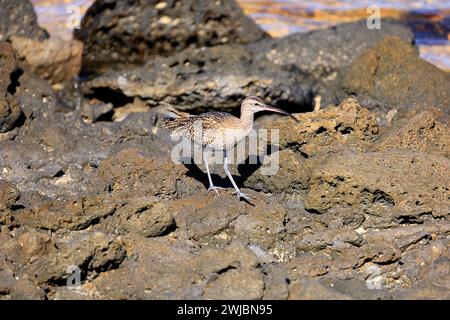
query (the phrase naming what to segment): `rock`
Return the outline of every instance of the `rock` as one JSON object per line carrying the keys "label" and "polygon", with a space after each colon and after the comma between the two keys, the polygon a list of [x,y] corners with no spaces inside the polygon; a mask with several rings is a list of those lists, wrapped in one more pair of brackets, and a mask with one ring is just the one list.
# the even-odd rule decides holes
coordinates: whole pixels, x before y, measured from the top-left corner
{"label": "rock", "polygon": [[[432,241],[431,240],[428,246],[417,247],[405,253],[402,257],[402,263],[406,263],[404,266],[404,272],[407,278],[411,280],[411,284],[415,287],[420,288],[439,288],[448,291],[450,288],[449,264],[450,260],[448,246],[448,242],[445,238],[440,240]],[[441,281],[437,282],[433,279],[439,278]]]}
{"label": "rock", "polygon": [[0,76],[0,134],[9,131],[14,128],[22,113],[16,98],[13,96],[15,92],[15,83],[11,83],[15,81],[17,66],[16,56],[14,50],[9,43],[4,42],[0,42],[0,68],[3,72]]}
{"label": "rock", "polygon": [[418,289],[400,289],[392,294],[392,298],[398,300],[448,300],[450,297],[448,294],[448,290],[444,289],[434,288],[420,288]]}
{"label": "rock", "polygon": [[[284,192],[288,193],[294,190],[303,190],[307,188],[308,175],[307,162],[300,154],[290,149],[285,149],[269,155],[264,158],[262,166],[256,170],[253,174],[249,176],[245,182],[245,186],[257,190],[261,190],[265,192],[279,193]],[[267,172],[265,168],[271,166],[271,165],[278,166],[278,169],[273,172]]]}
{"label": "rock", "polygon": [[301,251],[310,252],[315,251],[322,250],[328,247],[338,247],[337,250],[341,251],[343,247],[357,246],[361,246],[364,242],[363,238],[351,227],[330,228],[330,227],[322,231],[317,231],[314,233],[305,235],[301,240],[296,243],[296,247],[299,252]]}
{"label": "rock", "polygon": [[[71,293],[71,297],[84,298],[88,297],[98,299],[200,299],[202,292],[200,279],[195,267],[195,257],[192,246],[185,242],[164,237],[156,238],[148,238],[132,236],[122,237],[127,253],[127,257],[122,263],[120,267],[100,274],[96,278],[77,287],[78,294]],[[56,289],[52,296],[67,296],[67,291]]]}
{"label": "rock", "polygon": [[85,46],[83,57],[83,71],[90,73],[99,73],[113,69],[125,69],[132,65],[138,65],[157,56],[166,56],[190,48],[227,44],[252,42],[266,37],[265,33],[248,17],[244,13],[234,0],[211,1],[207,0],[170,1],[160,2],[154,1],[138,0],[127,3],[111,0],[97,0],[88,10],[81,23],[81,29],[75,32],[75,37],[83,42]]}
{"label": "rock", "polygon": [[[274,145],[279,145],[281,151],[273,153],[263,159],[262,166],[250,175],[245,182],[245,186],[258,190],[275,193],[299,193],[308,189],[310,176],[316,167],[321,165],[326,160],[330,154],[346,146],[362,150],[371,149],[371,144],[378,138],[379,127],[372,113],[360,106],[355,99],[349,98],[341,102],[339,106],[302,114],[295,115],[299,122],[295,123],[289,119],[281,118],[266,127],[269,132],[278,132],[278,140],[270,141]],[[267,170],[271,167],[278,168],[278,170]]]}
{"label": "rock", "polygon": [[[357,99],[344,99],[339,106],[322,107],[329,97],[336,98],[342,81],[352,68],[352,61],[391,32],[411,43],[411,31],[397,23],[387,22],[380,31],[368,31],[363,22],[282,38],[241,44],[241,38],[229,38],[229,44],[207,43],[212,47],[198,48],[202,40],[181,41],[179,49],[157,47],[168,39],[152,43],[132,41],[121,49],[101,41],[115,36],[116,27],[134,31],[142,24],[136,6],[147,8],[142,17],[157,10],[164,12],[146,29],[152,31],[168,22],[164,34],[186,34],[207,23],[192,24],[192,28],[177,29],[169,23],[186,5],[203,1],[138,2],[127,8],[117,1],[105,0],[102,12],[86,18],[92,27],[103,26],[109,17],[114,26],[91,42],[100,61],[113,51],[125,56],[110,56],[118,68],[125,67],[127,54],[131,64],[148,64],[132,69],[109,72],[82,85],[76,80],[55,77],[53,62],[72,69],[70,53],[57,52],[51,41],[41,42],[44,57],[57,56],[62,58],[44,62],[41,75],[61,82],[53,86],[16,58],[14,49],[8,44],[0,44],[0,99],[9,111],[0,121],[8,131],[0,136],[0,299],[319,299],[366,299],[447,298],[449,290],[449,174],[448,125],[442,112],[427,104],[401,108],[387,103],[389,126],[379,125],[380,109],[367,110]],[[194,113],[212,109],[235,111],[246,94],[259,94],[268,102],[292,112],[310,110],[314,99],[316,111],[295,115],[300,123],[274,116],[258,118],[257,128],[279,129],[279,142],[271,139],[271,153],[257,164],[232,166],[238,186],[251,196],[253,205],[238,200],[218,163],[211,167],[215,184],[227,188],[218,195],[206,192],[208,181],[203,165],[177,164],[172,161],[174,147],[167,132],[158,125],[163,101]],[[8,39],[27,48],[33,42],[15,34]],[[24,114],[17,120],[10,117],[14,103]],[[20,58],[41,64],[32,56],[19,54]],[[75,270],[79,270],[81,283],[72,282]],[[108,66],[100,62],[93,72],[99,72]],[[379,67],[389,69],[383,55]],[[120,12],[133,13],[125,18],[117,18]],[[230,25],[221,25],[218,30],[230,30]],[[128,39],[125,32],[116,39]],[[66,287],[68,279],[76,287]],[[185,16],[178,16],[180,26]]]}
{"label": "rock", "polygon": [[305,76],[301,83],[308,87],[309,98],[307,105],[311,108],[326,107],[330,104],[336,104],[343,100],[347,95],[337,97],[336,92],[342,83],[341,76],[342,72],[351,65],[352,61],[359,55],[376,44],[387,36],[397,36],[409,43],[413,43],[414,35],[410,27],[403,23],[395,20],[383,19],[383,27],[379,29],[368,30],[365,19],[357,22],[348,23],[321,30],[317,30],[306,33],[295,33],[280,39],[272,39],[249,44],[250,50],[256,54],[255,59],[264,58],[287,70],[298,71]]}
{"label": "rock", "polygon": [[262,248],[267,249],[275,242],[282,239],[285,231],[285,226],[286,210],[280,206],[272,205],[263,207],[259,206],[256,207],[247,214],[240,215],[232,224],[236,237],[244,241],[261,246]]}
{"label": "rock", "polygon": [[386,112],[392,109],[396,110],[418,106],[421,108],[434,107],[440,108],[444,113],[449,114],[450,94],[450,75],[442,70],[420,58],[417,49],[398,37],[387,37],[378,44],[364,52],[355,59],[343,77],[342,84],[343,95],[339,99],[349,95],[355,95],[368,109]]}
{"label": "rock", "polygon": [[386,151],[393,148],[414,150],[422,152],[450,157],[450,130],[448,126],[440,122],[436,119],[436,115],[429,111],[424,111],[409,119],[405,119],[396,124],[394,128],[390,130],[382,137],[380,139],[377,149],[381,151]]}
{"label": "rock", "polygon": [[263,294],[264,284],[260,274],[257,270],[247,270],[237,271],[232,269],[222,274],[219,278],[213,281],[206,286],[204,296],[205,299],[222,300],[229,300],[233,299],[240,300],[254,300],[261,299]]}
{"label": "rock", "polygon": [[18,189],[14,185],[9,182],[4,180],[0,180],[0,211],[3,211],[11,208],[16,202],[20,197],[20,193]]}
{"label": "rock", "polygon": [[120,72],[109,72],[86,83],[84,91],[88,97],[108,102],[111,96],[118,95],[127,103],[129,99],[137,98],[145,100],[150,106],[156,106],[164,102],[171,103],[179,109],[202,111],[209,109],[229,111],[240,107],[243,97],[250,95],[258,95],[269,103],[282,107],[287,105],[300,111],[305,106],[309,96],[303,76],[294,70],[286,70],[264,59],[257,61],[253,60],[253,53],[244,47],[228,45],[215,47],[186,50],[171,57],[151,59],[145,66]]}
{"label": "rock", "polygon": [[23,37],[13,36],[11,40],[12,45],[18,54],[18,58],[24,60],[28,70],[38,75],[54,84],[67,82],[78,75],[81,67],[81,61],[83,46],[81,42],[77,41],[65,41],[57,39],[48,39],[41,41]]}
{"label": "rock", "polygon": [[184,238],[199,240],[204,238],[208,239],[218,235],[229,227],[230,223],[243,213],[247,212],[247,204],[236,199],[236,196],[231,195],[231,191],[226,193],[221,192],[223,196],[219,197],[207,194],[205,190],[192,197],[178,200],[171,205],[171,210],[174,214],[175,220],[181,237]]}
{"label": "rock", "polygon": [[[366,214],[370,212],[372,219],[382,221],[389,224],[422,221],[426,218],[427,214],[436,217],[446,217],[449,213],[450,204],[448,199],[450,179],[447,173],[450,165],[448,158],[404,150],[391,150],[387,152],[374,152],[362,153],[348,150],[347,152],[339,153],[330,158],[324,165],[313,172],[310,182],[310,188],[305,201],[305,208],[311,210],[322,213],[332,208],[335,210],[339,207],[357,206],[361,205],[365,207]],[[430,181],[425,185],[423,181]]]}
{"label": "rock", "polygon": [[352,297],[344,293],[338,291],[327,285],[323,283],[319,280],[302,280],[292,284],[289,289],[290,291],[289,299],[292,300],[351,300]]}
{"label": "rock", "polygon": [[45,300],[46,296],[45,291],[32,283],[29,279],[17,277],[14,272],[1,266],[0,263],[0,300]]}
{"label": "rock", "polygon": [[84,103],[81,107],[81,115],[86,123],[92,123],[100,121],[105,118],[109,118],[114,112],[114,108],[112,103],[105,103],[93,101]]}
{"label": "rock", "polygon": [[287,272],[286,268],[284,264],[268,264],[263,266],[263,272],[264,282],[265,286],[263,300],[286,300],[289,295],[288,281],[287,276]]}
{"label": "rock", "polygon": [[9,40],[12,35],[22,36],[33,39],[42,40],[48,38],[48,34],[44,29],[40,28],[37,21],[37,17],[32,4],[29,0],[0,0],[0,21],[2,21],[0,28],[0,41],[4,41]]}
{"label": "rock", "polygon": [[[199,112],[211,108],[228,111],[239,107],[242,97],[252,94],[264,97],[266,101],[284,108],[288,107],[292,111],[299,111],[312,108],[314,96],[327,94],[329,87],[324,85],[336,78],[336,73],[350,64],[354,57],[389,34],[398,35],[412,43],[413,36],[409,28],[399,23],[386,21],[382,30],[369,30],[361,27],[362,22],[337,27],[333,29],[316,31],[308,35],[298,34],[281,39],[269,39],[246,45],[230,45],[208,48],[186,50],[171,57],[150,60],[144,67],[125,72],[111,72],[88,83],[86,93],[94,97],[100,97],[102,88],[110,88],[116,93],[131,97],[142,97],[152,105],[157,105],[162,101],[172,103],[181,109],[193,109]],[[342,49],[336,50],[336,35],[344,39],[338,43],[344,44]],[[355,38],[364,39],[363,44],[354,42]],[[325,47],[335,51],[325,53]],[[318,57],[317,52],[322,52],[323,56]],[[305,41],[311,44],[305,46]],[[321,48],[316,48],[319,42]]]}
{"label": "rock", "polygon": [[234,242],[224,249],[207,249],[200,253],[197,260],[197,267],[199,271],[207,280],[203,297],[207,299],[219,299],[223,300],[232,299],[262,299],[264,288],[264,283],[260,271],[254,268],[258,265],[258,260],[252,251],[238,242]]}
{"label": "rock", "polygon": [[113,117],[112,117],[114,121],[122,122],[129,114],[134,113],[140,113],[147,112],[151,109],[146,102],[140,99],[134,99],[133,103],[128,104],[122,107],[115,108]]}
{"label": "rock", "polygon": [[[41,131],[38,140],[39,145],[47,152],[53,154],[66,154],[73,150],[74,146],[74,141],[70,138],[74,138],[70,131],[60,125],[49,124],[44,126]],[[56,175],[61,168],[57,168],[55,171]]]}
{"label": "rock", "polygon": [[18,241],[21,247],[21,258],[27,262],[34,257],[37,257],[41,255],[45,255],[44,256],[54,248],[54,243],[50,236],[46,233],[31,229],[18,237]]}
{"label": "rock", "polygon": [[[107,218],[101,225],[106,225],[106,229],[110,233],[117,232],[134,233],[146,237],[156,237],[164,234],[174,226],[174,220],[172,215],[167,208],[167,204],[163,202],[155,197],[143,197],[141,198],[134,198],[130,200],[124,205],[117,209],[113,216]],[[101,230],[105,228],[104,226],[101,226]]]}
{"label": "rock", "polygon": [[365,147],[376,138],[379,128],[375,118],[368,110],[360,106],[357,100],[350,98],[342,101],[339,106],[313,112],[296,115],[299,122],[295,123],[288,119],[281,118],[268,128],[270,130],[274,129],[279,130],[279,144],[281,149],[290,148],[301,153],[306,158],[322,153],[331,151],[343,145],[360,146]]}
{"label": "rock", "polygon": [[392,296],[390,292],[384,288],[380,289],[372,289],[368,288],[366,282],[361,279],[324,279],[321,281],[323,285],[327,286],[345,295],[350,296],[352,300],[392,300]]}
{"label": "rock", "polygon": [[15,98],[8,93],[7,92],[4,98],[0,97],[0,133],[3,133],[9,131],[14,128],[20,117],[22,113],[20,108]]}
{"label": "rock", "polygon": [[409,225],[383,230],[376,230],[368,232],[363,236],[367,241],[372,242],[385,240],[395,244],[399,248],[405,251],[424,238],[430,238],[440,236],[444,237],[450,233],[450,226],[444,221],[435,221],[437,222],[419,225]]}
{"label": "rock", "polygon": [[0,65],[2,72],[0,76],[0,94],[3,95],[7,91],[9,86],[11,82],[11,74],[17,69],[17,65],[16,54],[12,46],[7,42],[0,42]]}
{"label": "rock", "polygon": [[414,35],[410,27],[403,23],[395,20],[383,19],[383,27],[380,29],[367,29],[366,20],[338,25],[327,29],[317,30],[306,33],[295,33],[280,39],[273,39],[248,45],[255,48],[255,53],[259,56],[263,56],[278,65],[298,68],[302,73],[311,75],[314,79],[327,82],[335,78],[337,72],[350,65],[357,56],[377,43],[387,36],[396,36],[411,44],[414,39]]}
{"label": "rock", "polygon": [[78,234],[73,234],[66,239],[65,242],[58,244],[59,248],[47,255],[41,256],[37,259],[32,261],[25,269],[25,272],[38,283],[60,283],[66,280],[72,273],[71,268],[74,266],[79,268],[83,277],[114,268],[122,262],[125,257],[125,250],[119,241],[113,237],[98,232],[93,234],[82,232]]}
{"label": "rock", "polygon": [[[393,299],[447,299],[450,286],[449,267],[450,256],[449,258],[448,240],[446,235],[437,235],[424,242],[408,248],[402,255],[401,262],[395,274],[396,281],[394,282],[399,289],[393,292]],[[438,282],[434,279],[441,279]]]}
{"label": "rock", "polygon": [[42,122],[44,121],[49,122],[49,117],[54,115],[52,113],[59,108],[61,108],[61,105],[56,93],[48,82],[18,67],[10,76],[11,82],[9,88],[11,94],[16,98],[21,109],[25,117],[24,121],[31,118],[38,119]]}
{"label": "rock", "polygon": [[319,277],[327,274],[331,270],[332,266],[339,269],[345,269],[341,266],[336,264],[330,256],[322,253],[314,254],[309,252],[305,253],[299,253],[295,258],[288,262],[287,267],[287,276],[291,284],[298,281],[307,278],[309,279]]}
{"label": "rock", "polygon": [[357,262],[356,266],[359,267],[363,265],[369,261],[379,264],[386,264],[394,262],[400,259],[401,255],[401,251],[397,248],[389,243],[380,241],[379,243],[373,244],[369,244],[362,246],[357,257]]}
{"label": "rock", "polygon": [[[239,242],[235,242],[223,249],[207,248],[197,254],[193,254],[193,249],[187,242],[165,238],[146,238],[124,237],[123,241],[129,258],[117,269],[102,273],[90,282],[80,286],[77,291],[82,292],[84,296],[90,296],[96,298],[127,298],[152,299],[209,298],[224,299],[228,297],[246,299],[259,299],[263,296],[264,284],[260,271],[255,268],[259,262],[253,252]],[[57,289],[58,295],[67,294]],[[113,282],[116,290],[110,289]]]}
{"label": "rock", "polygon": [[450,125],[450,115],[445,113],[439,108],[431,106],[425,107],[421,105],[417,105],[407,108],[403,108],[398,110],[393,108],[389,113],[388,111],[387,117],[389,117],[390,125],[387,126],[392,126],[392,122],[396,124],[398,122],[403,122],[402,120],[411,118],[421,113],[426,112],[431,113],[436,120],[448,126]]}
{"label": "rock", "polygon": [[175,196],[179,185],[178,181],[187,170],[181,166],[168,162],[158,161],[152,158],[142,157],[135,149],[125,149],[105,160],[101,162],[98,171],[98,176],[102,183],[104,189],[109,189],[111,193],[120,194],[122,198],[126,198],[131,195],[134,197],[141,196],[150,196],[150,195],[169,198]]}
{"label": "rock", "polygon": [[30,209],[23,210],[14,216],[19,224],[46,230],[65,232],[68,230],[82,230],[97,223],[101,220],[113,214],[116,210],[117,203],[107,196],[98,196],[94,197],[86,197],[78,199],[61,200],[44,202],[42,206]]}

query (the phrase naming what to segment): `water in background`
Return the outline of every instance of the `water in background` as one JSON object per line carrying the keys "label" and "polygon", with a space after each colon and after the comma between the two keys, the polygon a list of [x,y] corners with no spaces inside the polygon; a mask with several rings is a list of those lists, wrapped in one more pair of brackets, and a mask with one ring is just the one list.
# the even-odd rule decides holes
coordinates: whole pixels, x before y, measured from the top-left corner
{"label": "water in background", "polygon": [[[422,57],[444,69],[450,71],[450,0],[381,0],[377,1],[365,0],[319,0],[315,1],[301,0],[237,0],[247,14],[251,17],[272,36],[279,37],[295,32],[303,32],[367,18],[367,7],[374,4],[378,5],[382,8],[381,13],[382,18],[391,17],[407,21],[413,28],[417,38],[420,51]],[[32,0],[38,14],[40,24],[49,31],[52,35],[67,39],[71,39],[71,30],[66,27],[68,18],[74,13],[74,5],[83,15],[94,0]]]}

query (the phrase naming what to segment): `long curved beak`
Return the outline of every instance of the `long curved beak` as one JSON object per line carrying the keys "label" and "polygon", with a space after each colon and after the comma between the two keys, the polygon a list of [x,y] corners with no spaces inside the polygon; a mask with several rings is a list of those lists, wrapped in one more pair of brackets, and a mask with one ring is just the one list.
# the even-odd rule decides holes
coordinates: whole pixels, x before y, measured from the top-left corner
{"label": "long curved beak", "polygon": [[283,110],[269,105],[265,105],[263,109],[264,110],[278,113],[286,115],[290,117],[296,121],[297,122],[299,121],[291,114]]}

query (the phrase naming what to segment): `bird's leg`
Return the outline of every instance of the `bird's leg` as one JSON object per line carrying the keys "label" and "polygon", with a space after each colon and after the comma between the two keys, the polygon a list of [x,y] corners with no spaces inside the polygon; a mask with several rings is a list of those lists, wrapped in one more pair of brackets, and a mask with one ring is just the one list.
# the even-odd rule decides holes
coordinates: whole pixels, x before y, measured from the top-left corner
{"label": "bird's leg", "polygon": [[208,151],[204,150],[203,155],[203,159],[205,164],[209,182],[209,186],[210,185],[207,191],[208,193],[211,191],[215,191],[218,196],[219,194],[217,190],[218,189],[223,189],[223,188],[215,186],[213,184],[209,168],[208,157]]}
{"label": "bird's leg", "polygon": [[228,168],[228,155],[226,150],[224,150],[224,170],[226,174],[230,180],[235,190],[238,197],[238,199],[243,198],[248,201],[250,202],[251,200],[251,198],[245,194],[240,191],[240,190],[236,184]]}

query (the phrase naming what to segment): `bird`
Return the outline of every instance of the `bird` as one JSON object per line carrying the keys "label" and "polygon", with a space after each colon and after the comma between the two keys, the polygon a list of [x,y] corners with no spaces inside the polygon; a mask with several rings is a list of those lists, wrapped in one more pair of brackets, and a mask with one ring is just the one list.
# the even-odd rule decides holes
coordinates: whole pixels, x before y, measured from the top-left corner
{"label": "bird", "polygon": [[250,202],[252,198],[240,191],[229,170],[229,163],[228,153],[232,149],[250,133],[253,126],[254,114],[261,111],[268,111],[283,114],[290,117],[298,122],[298,120],[291,114],[281,109],[266,104],[263,100],[256,96],[247,96],[242,103],[239,118],[227,112],[207,112],[196,115],[192,115],[178,110],[169,105],[166,109],[166,114],[160,118],[163,127],[169,130],[171,134],[184,137],[202,147],[203,161],[205,163],[209,184],[208,193],[212,191],[219,195],[217,190],[223,188],[214,185],[211,176],[209,166],[209,154],[213,151],[223,151],[224,160],[223,158],[224,171],[234,187],[238,199],[244,199]]}

